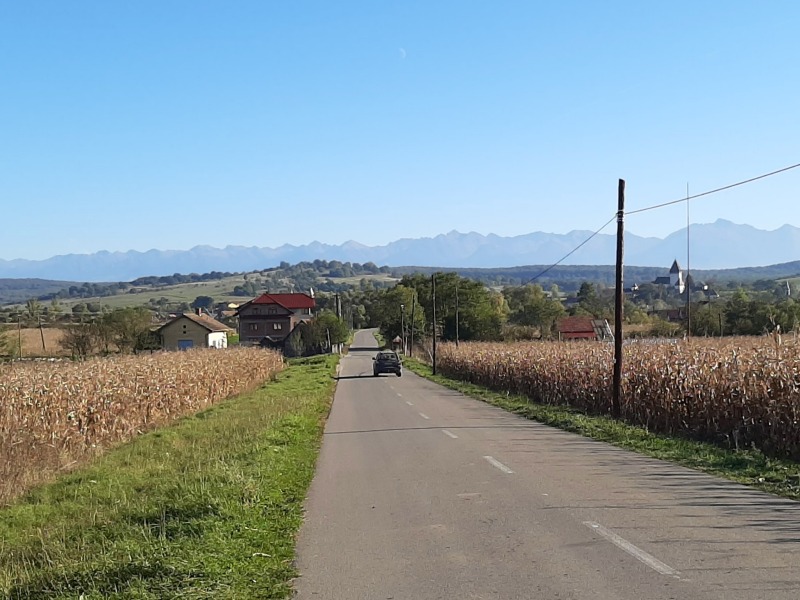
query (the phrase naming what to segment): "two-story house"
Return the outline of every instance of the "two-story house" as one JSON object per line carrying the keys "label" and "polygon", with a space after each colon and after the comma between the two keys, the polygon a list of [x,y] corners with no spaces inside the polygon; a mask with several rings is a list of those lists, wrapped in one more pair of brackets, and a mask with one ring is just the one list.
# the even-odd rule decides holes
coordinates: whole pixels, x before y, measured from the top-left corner
{"label": "two-story house", "polygon": [[240,306],[237,311],[239,326],[240,343],[244,344],[282,347],[285,340],[299,324],[312,319],[315,306],[315,298],[303,293],[288,293],[272,294],[266,293]]}

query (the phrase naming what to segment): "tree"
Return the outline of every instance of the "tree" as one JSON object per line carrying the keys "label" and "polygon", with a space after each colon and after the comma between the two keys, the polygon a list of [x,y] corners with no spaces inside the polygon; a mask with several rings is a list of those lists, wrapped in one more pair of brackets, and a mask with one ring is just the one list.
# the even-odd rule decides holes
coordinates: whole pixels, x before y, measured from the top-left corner
{"label": "tree", "polygon": [[58,321],[63,311],[63,308],[57,297],[53,297],[50,304],[48,313],[52,321],[54,322]]}
{"label": "tree", "polygon": [[330,345],[342,344],[346,342],[349,336],[349,330],[346,324],[332,312],[327,310],[321,312],[317,317],[306,323],[298,326],[300,340],[291,340],[293,334],[290,334],[289,351],[294,355],[300,355],[294,353],[310,354],[321,353],[331,350]]}
{"label": "tree", "polygon": [[26,301],[26,314],[27,318],[30,323],[35,324],[39,321],[42,311],[42,306],[37,298],[32,298]]}
{"label": "tree", "polygon": [[209,310],[213,307],[214,303],[214,298],[209,296],[197,296],[191,304],[192,309],[204,309]]}
{"label": "tree", "polygon": [[527,285],[518,287],[504,288],[503,295],[507,301],[510,313],[509,322],[518,325],[539,328],[541,337],[548,338],[553,336],[556,322],[567,313],[558,299],[556,287],[555,296],[547,297],[540,285]]}
{"label": "tree", "polygon": [[121,353],[131,352],[140,349],[140,344],[146,337],[151,328],[152,320],[151,313],[147,308],[141,307],[131,308],[129,307],[115,310],[103,316],[100,322],[102,327],[107,327],[110,332],[110,337]]}
{"label": "tree", "polygon": [[20,355],[19,339],[8,329],[0,329],[0,361],[6,360],[10,361],[16,358]]}
{"label": "tree", "polygon": [[94,353],[97,345],[97,338],[96,325],[92,324],[71,324],[66,327],[59,343],[62,348],[67,351],[75,358],[85,359],[88,356]]}

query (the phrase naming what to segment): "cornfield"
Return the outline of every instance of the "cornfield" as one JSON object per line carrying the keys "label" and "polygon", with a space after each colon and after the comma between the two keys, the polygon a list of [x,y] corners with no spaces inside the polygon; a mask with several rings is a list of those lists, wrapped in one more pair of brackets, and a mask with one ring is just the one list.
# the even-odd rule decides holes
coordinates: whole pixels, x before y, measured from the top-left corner
{"label": "cornfield", "polygon": [[61,362],[14,363],[0,368],[0,504],[60,470],[67,469],[110,446],[186,415],[194,413],[226,398],[254,387],[282,369],[283,361],[279,353],[253,348],[234,348],[223,351],[199,349],[185,352],[94,359],[79,363]]}
{"label": "cornfield", "polygon": [[[776,338],[737,338],[724,340],[698,339],[672,344],[632,344],[624,346],[621,397],[622,418],[631,423],[645,426],[652,431],[685,436],[738,448],[755,447],[770,455],[800,460],[800,346],[795,339],[782,345]],[[511,344],[467,343],[458,346],[442,345],[436,365],[442,374],[497,390],[523,395],[539,403],[573,406],[588,413],[605,414],[611,411],[613,368],[613,345],[596,342],[540,342]]]}

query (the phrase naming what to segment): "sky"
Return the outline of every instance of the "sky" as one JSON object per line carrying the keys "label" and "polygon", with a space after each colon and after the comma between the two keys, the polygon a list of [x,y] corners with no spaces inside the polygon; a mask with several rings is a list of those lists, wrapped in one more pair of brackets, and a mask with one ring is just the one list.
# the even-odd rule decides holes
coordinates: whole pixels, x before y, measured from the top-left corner
{"label": "sky", "polygon": [[[355,240],[368,246],[456,231],[509,236],[538,232],[594,231],[615,215],[618,179],[626,180],[626,209],[635,210],[708,190],[800,162],[800,3],[725,1],[626,2],[330,1],[47,1],[0,0],[0,212],[3,222],[0,259],[41,259],[60,254],[238,245],[258,247]],[[691,223],[708,223],[720,218],[765,229],[800,224],[800,168],[690,203]],[[686,204],[627,216],[626,229],[639,235],[663,237],[686,226]]]}

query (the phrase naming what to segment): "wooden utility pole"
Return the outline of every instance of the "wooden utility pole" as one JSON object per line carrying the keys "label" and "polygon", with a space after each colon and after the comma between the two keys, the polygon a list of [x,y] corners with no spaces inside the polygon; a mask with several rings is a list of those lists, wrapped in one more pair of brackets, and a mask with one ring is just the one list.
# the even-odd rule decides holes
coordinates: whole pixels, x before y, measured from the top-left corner
{"label": "wooden utility pole", "polygon": [[404,303],[400,305],[401,309],[401,334],[402,354],[407,354],[406,347],[405,321],[404,317],[405,313],[405,305]]}
{"label": "wooden utility pole", "polygon": [[456,347],[460,346],[459,345],[459,302],[458,285],[458,281],[456,282],[455,299],[455,339]]}
{"label": "wooden utility pole", "polygon": [[615,345],[614,356],[612,403],[612,414],[613,418],[619,418],[621,413],[620,405],[623,341],[623,333],[622,328],[624,299],[623,276],[624,221],[625,180],[620,179],[618,185],[617,241],[616,252],[616,278],[615,301],[615,324],[614,341]]}
{"label": "wooden utility pole", "polygon": [[39,316],[38,319],[38,326],[39,326],[42,345],[43,353],[47,354],[46,353],[46,347],[42,324],[41,320],[41,316]]}
{"label": "wooden utility pole", "polygon": [[436,367],[437,363],[436,358],[436,345],[437,339],[436,316],[436,298],[435,275],[433,273],[431,277],[432,285],[432,312],[433,328],[432,351],[432,371],[433,375],[436,375]]}
{"label": "wooden utility pole", "polygon": [[18,317],[18,357],[21,359],[23,356],[22,346],[21,327],[21,314],[19,314]]}
{"label": "wooden utility pole", "polygon": [[410,358],[413,355],[414,339],[414,325],[416,297],[415,295],[412,299],[411,319],[410,330],[410,337],[409,352],[408,354]]}

